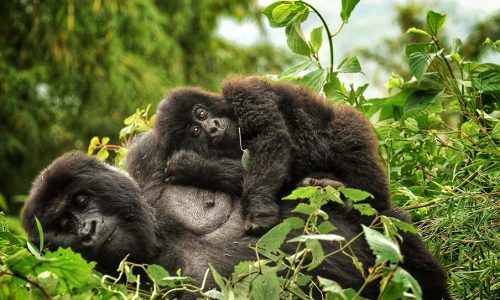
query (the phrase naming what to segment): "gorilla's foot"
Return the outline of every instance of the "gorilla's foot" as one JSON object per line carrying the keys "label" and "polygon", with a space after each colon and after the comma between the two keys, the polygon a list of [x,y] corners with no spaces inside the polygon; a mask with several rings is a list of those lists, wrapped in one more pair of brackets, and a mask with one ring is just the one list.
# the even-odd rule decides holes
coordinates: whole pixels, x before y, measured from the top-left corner
{"label": "gorilla's foot", "polygon": [[328,186],[330,186],[336,189],[338,189],[346,186],[342,182],[326,178],[319,178],[321,179],[315,178],[307,177],[300,181],[298,185],[299,186],[304,186],[302,187],[309,186],[318,186],[324,188]]}

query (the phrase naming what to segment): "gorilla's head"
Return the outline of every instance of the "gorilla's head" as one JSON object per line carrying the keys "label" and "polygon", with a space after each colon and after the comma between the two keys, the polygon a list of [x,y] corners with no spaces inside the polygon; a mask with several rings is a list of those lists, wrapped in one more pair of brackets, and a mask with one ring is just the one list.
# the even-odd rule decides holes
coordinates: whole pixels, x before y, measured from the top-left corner
{"label": "gorilla's head", "polygon": [[107,273],[115,272],[120,261],[129,253],[129,260],[136,262],[148,261],[157,250],[153,213],[150,207],[142,200],[138,186],[128,174],[104,163],[93,157],[77,152],[70,152],[57,159],[48,167],[40,173],[33,183],[29,198],[24,207],[22,215],[22,222],[30,240],[38,242],[39,236],[35,221],[36,216],[41,222],[47,247],[53,250],[59,247],[70,247],[81,254],[88,260],[97,261],[99,269]]}

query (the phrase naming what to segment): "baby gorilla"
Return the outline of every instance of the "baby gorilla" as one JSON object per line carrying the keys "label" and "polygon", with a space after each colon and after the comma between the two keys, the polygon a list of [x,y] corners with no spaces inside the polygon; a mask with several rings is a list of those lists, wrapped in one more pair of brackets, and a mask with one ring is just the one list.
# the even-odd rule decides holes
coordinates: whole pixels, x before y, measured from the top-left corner
{"label": "baby gorilla", "polygon": [[60,157],[38,175],[34,182],[28,199],[22,213],[22,222],[30,240],[38,243],[39,236],[35,223],[36,216],[41,222],[47,247],[52,250],[62,247],[70,247],[81,254],[85,259],[97,261],[99,271],[114,274],[120,261],[128,254],[131,261],[140,262],[152,261],[159,247],[155,235],[152,209],[143,202],[137,185],[126,173],[79,152],[71,152]]}
{"label": "baby gorilla", "polygon": [[[241,195],[246,217],[245,228],[252,231],[272,226],[279,220],[279,205],[274,201],[287,193],[304,177],[334,178],[349,187],[361,189],[370,192],[375,198],[369,203],[379,211],[392,208],[386,175],[378,160],[375,135],[368,120],[360,113],[348,106],[335,106],[303,87],[281,83],[272,83],[258,78],[234,78],[223,83],[223,96],[191,88],[175,90],[159,106],[155,131],[165,146],[165,158],[169,159],[166,170],[169,182],[176,184],[189,184],[204,188],[213,189]],[[239,160],[242,154],[238,137],[238,125],[241,130],[243,146],[249,149],[252,156],[250,170],[245,173]]]}

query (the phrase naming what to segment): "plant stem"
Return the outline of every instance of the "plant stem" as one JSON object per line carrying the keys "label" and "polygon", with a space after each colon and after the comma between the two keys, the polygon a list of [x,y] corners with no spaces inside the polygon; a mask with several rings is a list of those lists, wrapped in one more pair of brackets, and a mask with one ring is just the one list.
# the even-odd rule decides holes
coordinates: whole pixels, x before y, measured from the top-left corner
{"label": "plant stem", "polygon": [[307,6],[313,10],[320,19],[326,31],[328,39],[329,44],[330,60],[329,73],[331,74],[333,73],[334,59],[333,37],[340,32],[340,31],[344,25],[344,22],[338,31],[333,36],[330,31],[330,30],[326,21],[319,11],[313,6],[307,2],[301,1],[303,3]]}

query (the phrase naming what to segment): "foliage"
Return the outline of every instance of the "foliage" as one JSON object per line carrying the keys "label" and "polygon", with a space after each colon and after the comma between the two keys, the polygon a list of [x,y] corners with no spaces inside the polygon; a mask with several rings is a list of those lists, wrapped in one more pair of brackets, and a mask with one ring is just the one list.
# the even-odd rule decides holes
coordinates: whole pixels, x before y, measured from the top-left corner
{"label": "foliage", "polygon": [[[449,48],[442,38],[442,30],[446,23],[446,15],[431,10],[420,25],[408,31],[409,41],[405,46],[405,57],[409,74],[394,74],[387,82],[389,97],[367,100],[363,95],[368,85],[346,85],[339,80],[339,73],[361,73],[361,63],[355,55],[344,58],[338,66],[334,65],[333,40],[346,24],[359,1],[343,0],[339,17],[344,22],[335,32],[331,31],[321,14],[310,3],[302,1],[276,1],[262,11],[273,27],[284,28],[290,50],[304,58],[302,62],[274,77],[279,80],[305,84],[337,103],[352,105],[372,119],[380,142],[380,154],[391,180],[394,201],[414,217],[429,247],[448,269],[450,290],[457,299],[494,298],[499,292],[498,264],[500,252],[498,233],[500,201],[500,163],[498,151],[500,140],[499,110],[500,87],[499,66],[491,63],[480,63],[466,60],[460,39],[454,39]],[[344,289],[329,278],[313,278],[304,274],[332,255],[348,255],[366,283],[381,279],[381,299],[399,299],[406,291],[418,299],[422,296],[420,288],[411,275],[397,265],[402,256],[398,245],[398,231],[416,232],[415,228],[399,220],[375,215],[374,222],[351,240],[335,234],[335,227],[321,207],[330,200],[341,204],[340,193],[354,201],[353,208],[365,214],[374,215],[371,207],[355,202],[370,196],[361,191],[346,189],[338,191],[333,189],[303,188],[293,192],[285,201],[293,201],[303,198],[309,200],[299,202],[295,210],[300,217],[288,218],[265,234],[256,245],[256,261],[240,263],[228,279],[217,274],[217,265],[209,268],[220,289],[207,291],[202,284],[198,287],[179,273],[172,275],[158,265],[138,265],[124,261],[120,266],[118,278],[103,276],[93,270],[93,265],[81,261],[69,249],[39,253],[34,245],[27,248],[25,239],[7,231],[4,219],[0,217],[0,271],[3,275],[0,280],[0,295],[31,296],[37,299],[45,294],[56,296],[66,292],[84,297],[111,298],[155,298],[162,294],[169,296],[180,290],[191,292],[201,297],[217,299],[238,297],[263,299],[294,298],[308,299],[311,291],[323,293],[327,299],[359,299],[359,291]],[[114,163],[121,166],[130,137],[151,127],[154,121],[147,108],[127,118],[118,145],[111,145],[108,138],[93,138],[88,149],[102,159],[109,159],[110,151],[116,153]],[[352,240],[365,238],[377,259],[377,265],[368,269],[361,266],[350,246]],[[75,273],[85,270],[80,283],[73,281],[58,269],[64,265],[56,263],[54,269],[43,269],[47,258],[62,261],[70,257],[77,260]],[[302,23],[315,13],[322,24],[307,35],[302,31]],[[321,66],[318,53],[326,40],[328,44],[330,59],[328,66]],[[498,52],[498,39],[492,35],[482,46]],[[325,241],[339,243],[340,249],[327,254],[322,246]],[[286,242],[296,244],[295,253],[285,253],[281,249]],[[153,284],[144,286],[134,269],[147,276]]]}
{"label": "foliage", "polygon": [[138,0],[34,1],[0,1],[0,141],[0,175],[15,174],[17,176],[5,176],[0,182],[0,191],[4,196],[10,214],[15,214],[20,206],[14,199],[15,195],[27,193],[32,177],[55,158],[69,149],[84,149],[87,142],[92,136],[111,136],[119,130],[121,120],[137,107],[145,107],[147,103],[157,103],[169,88],[184,85],[196,85],[217,91],[222,80],[230,74],[243,72],[263,74],[280,70],[289,60],[282,52],[270,46],[262,45],[242,47],[231,44],[216,35],[218,20],[222,17],[259,21],[254,0],[236,1],[232,0],[170,1]]}

